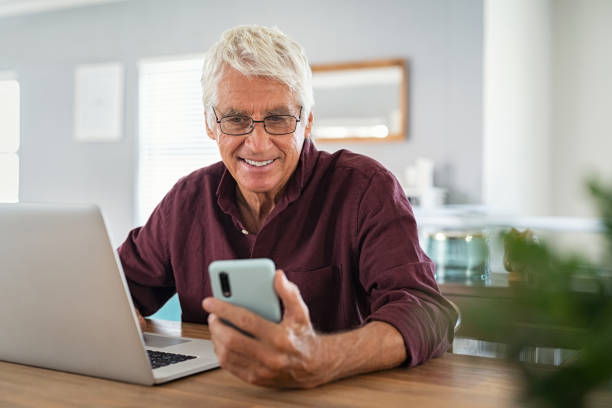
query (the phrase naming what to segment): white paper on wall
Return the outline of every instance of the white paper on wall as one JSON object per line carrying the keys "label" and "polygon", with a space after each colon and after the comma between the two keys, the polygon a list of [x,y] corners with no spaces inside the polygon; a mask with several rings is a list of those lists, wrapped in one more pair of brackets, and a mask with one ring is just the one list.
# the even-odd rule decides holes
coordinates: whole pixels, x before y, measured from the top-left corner
{"label": "white paper on wall", "polygon": [[74,140],[81,142],[117,141],[122,138],[124,87],[124,66],[119,63],[107,63],[103,64],[90,64],[77,66],[75,72],[74,130]]}

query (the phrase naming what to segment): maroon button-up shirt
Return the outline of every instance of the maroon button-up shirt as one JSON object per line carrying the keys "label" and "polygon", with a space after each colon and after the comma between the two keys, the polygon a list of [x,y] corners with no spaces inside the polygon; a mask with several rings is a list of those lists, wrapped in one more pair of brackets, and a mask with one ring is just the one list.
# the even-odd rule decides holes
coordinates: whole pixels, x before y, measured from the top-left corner
{"label": "maroon button-up shirt", "polygon": [[220,259],[271,258],[298,287],[309,310],[313,326],[321,332],[333,332],[356,328],[372,320],[384,321],[394,326],[402,335],[406,346],[407,364],[415,365],[447,350],[451,344],[456,314],[448,302],[440,293],[434,278],[434,265],[419,246],[415,220],[407,198],[395,177],[375,160],[344,150],[331,154],[317,150],[312,142],[306,140],[296,169],[279,200],[257,234],[246,233],[236,202],[236,183],[222,162],[200,169],[179,180],[156,208],[145,225],[132,230],[118,251],[134,302],[143,315],[153,314],[177,291],[184,321],[205,323],[208,315],[201,307],[201,299],[212,295],[207,269],[210,262]]}

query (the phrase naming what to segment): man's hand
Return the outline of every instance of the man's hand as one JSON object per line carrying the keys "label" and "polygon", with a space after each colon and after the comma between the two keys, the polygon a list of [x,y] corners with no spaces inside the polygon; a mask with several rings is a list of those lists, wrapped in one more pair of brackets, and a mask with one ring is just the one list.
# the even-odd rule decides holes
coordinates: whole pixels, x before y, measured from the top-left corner
{"label": "man's hand", "polygon": [[138,320],[138,321],[142,331],[144,332],[147,327],[147,324],[141,313],[136,309],[135,308]]}
{"label": "man's hand", "polygon": [[[245,309],[215,298],[206,298],[203,302],[204,309],[210,313],[208,321],[212,340],[221,366],[240,378],[252,384],[275,387],[310,388],[347,376],[394,367],[407,359],[404,341],[399,331],[389,324],[381,321],[373,321],[357,329],[337,334],[327,335],[317,334],[312,327],[307,306],[303,301],[296,285],[288,281],[282,271],[276,270],[274,286],[285,307],[283,319],[279,324],[272,323]],[[223,323],[222,318],[254,336],[250,337]]]}
{"label": "man's hand", "polygon": [[[327,355],[324,337],[316,334],[311,323],[307,306],[303,301],[296,285],[289,281],[281,270],[277,270],[274,280],[275,289],[285,308],[283,319],[279,324],[272,323],[245,309],[215,298],[206,298],[203,302],[203,308],[210,313],[208,320],[212,340],[222,368],[226,369],[238,377],[250,383],[265,386],[311,388],[326,382],[333,378],[330,368],[325,365],[331,361]],[[221,322],[225,319],[241,329],[253,335],[254,339]]]}

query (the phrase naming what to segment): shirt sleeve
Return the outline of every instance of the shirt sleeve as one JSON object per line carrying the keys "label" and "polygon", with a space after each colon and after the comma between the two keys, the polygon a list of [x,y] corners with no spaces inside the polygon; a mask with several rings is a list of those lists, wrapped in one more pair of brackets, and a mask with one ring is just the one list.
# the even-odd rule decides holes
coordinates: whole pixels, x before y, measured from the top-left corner
{"label": "shirt sleeve", "polygon": [[452,343],[455,323],[458,317],[453,307],[441,294],[434,277],[434,265],[421,248],[418,241],[417,226],[409,203],[404,192],[394,176],[385,171],[379,171],[373,175],[360,203],[358,214],[358,237],[360,281],[368,295],[370,306],[370,315],[365,319],[366,323],[374,320],[389,323],[401,333],[405,344],[407,359],[404,364],[411,366],[419,364],[448,350]]}
{"label": "shirt sleeve", "polygon": [[136,307],[144,317],[155,313],[176,292],[174,279],[170,261],[168,246],[168,237],[166,225],[167,218],[164,213],[164,206],[168,198],[168,195],[155,209],[145,225],[132,230],[125,241],[118,249],[119,256],[132,298]]}

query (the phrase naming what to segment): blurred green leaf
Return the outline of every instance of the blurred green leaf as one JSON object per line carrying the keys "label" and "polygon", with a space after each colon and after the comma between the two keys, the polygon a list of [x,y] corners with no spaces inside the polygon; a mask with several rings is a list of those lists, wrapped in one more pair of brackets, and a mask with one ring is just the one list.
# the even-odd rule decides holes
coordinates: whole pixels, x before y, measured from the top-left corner
{"label": "blurred green leaf", "polygon": [[[511,301],[499,301],[497,307],[478,311],[476,324],[482,330],[496,331],[507,339],[507,357],[520,366],[525,380],[524,402],[529,406],[578,408],[584,406],[585,398],[590,391],[612,379],[612,294],[610,277],[602,274],[602,270],[608,270],[612,264],[612,186],[606,187],[594,179],[588,182],[588,187],[600,212],[605,230],[606,251],[603,259],[595,263],[580,254],[557,254],[544,243],[537,242],[528,235],[514,230],[504,236],[506,255],[505,264],[511,266],[513,271],[520,274],[521,280],[511,286]],[[521,351],[543,338],[534,338],[534,327],[568,328],[574,336],[579,348],[576,358],[555,369],[548,369],[520,362]],[[539,336],[547,330],[539,330]]]}

